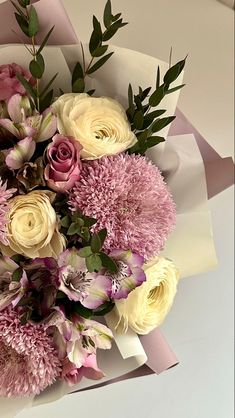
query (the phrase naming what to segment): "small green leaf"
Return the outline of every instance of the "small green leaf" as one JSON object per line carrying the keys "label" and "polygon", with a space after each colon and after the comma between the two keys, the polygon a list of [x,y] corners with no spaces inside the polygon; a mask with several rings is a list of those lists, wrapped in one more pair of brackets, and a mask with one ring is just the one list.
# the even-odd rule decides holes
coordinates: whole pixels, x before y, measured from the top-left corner
{"label": "small green leaf", "polygon": [[104,24],[106,28],[109,28],[112,22],[112,17],[111,2],[112,1],[108,0],[105,6],[103,18]]}
{"label": "small green leaf", "polygon": [[52,88],[41,100],[40,98],[40,110],[41,112],[48,108],[51,104],[53,100],[53,96],[54,92]]}
{"label": "small green leaf", "polygon": [[157,71],[156,84],[156,88],[157,90],[160,86],[160,68],[159,65]]}
{"label": "small green leaf", "polygon": [[55,27],[54,25],[49,31],[42,42],[42,43],[38,50],[37,49],[37,54],[40,54],[43,49],[47,43],[48,40],[51,34]]}
{"label": "small green leaf", "polygon": [[93,89],[86,92],[86,93],[91,96],[95,93],[95,89]]}
{"label": "small green leaf", "polygon": [[61,219],[61,226],[67,228],[70,226],[71,220],[69,215],[67,215]]}
{"label": "small green leaf", "polygon": [[72,310],[78,314],[82,317],[88,319],[92,318],[93,314],[93,311],[90,309],[84,307],[81,303],[77,302],[72,304]]}
{"label": "small green leaf", "polygon": [[56,78],[58,74],[57,72],[47,84],[44,88],[40,95],[40,97],[43,97],[46,93],[47,91],[53,83]]}
{"label": "small green leaf", "polygon": [[99,255],[100,258],[103,266],[104,267],[108,270],[115,273],[119,270],[118,269],[117,265],[114,260],[105,253],[103,252],[102,251]]}
{"label": "small green leaf", "polygon": [[102,244],[101,246],[101,241],[99,235],[97,234],[93,234],[91,240],[91,249],[93,253],[97,253],[100,251]]}
{"label": "small green leaf", "polygon": [[162,142],[165,142],[165,138],[164,137],[156,136],[152,136],[147,139],[147,148],[150,148],[156,145],[157,145]]}
{"label": "small green leaf", "polygon": [[45,62],[43,56],[41,54],[37,54],[36,56],[36,60],[40,67],[42,72],[44,72],[45,68]]}
{"label": "small green leaf", "polygon": [[89,272],[94,272],[94,271],[98,272],[102,267],[102,262],[99,255],[97,254],[93,254],[86,258],[86,265]]}
{"label": "small green leaf", "polygon": [[125,22],[122,22],[122,19],[119,19],[114,23],[107,29],[106,30],[103,35],[103,41],[107,41],[111,39],[120,28],[123,27],[129,23]]}
{"label": "small green leaf", "polygon": [[113,307],[114,309],[115,303],[113,301],[109,301],[105,303],[98,308],[93,311],[93,315],[96,316],[103,316],[107,314],[112,311]]}
{"label": "small green leaf", "polygon": [[35,6],[31,6],[29,13],[29,26],[28,30],[29,34],[30,37],[34,37],[38,32],[39,28],[39,23],[37,13],[35,8],[33,7]]}
{"label": "small green leaf", "polygon": [[91,52],[92,57],[99,57],[105,54],[108,48],[108,45],[104,45],[102,46],[97,47],[92,53]]}
{"label": "small green leaf", "polygon": [[165,93],[164,89],[164,85],[161,86],[155,90],[155,92],[150,96],[149,101],[149,105],[153,107],[155,107],[160,103],[163,98]]}
{"label": "small green leaf", "polygon": [[150,128],[152,132],[156,132],[159,131],[172,122],[175,118],[175,116],[171,116],[167,117],[156,120]]}
{"label": "small green leaf", "polygon": [[35,91],[31,85],[22,75],[18,73],[17,75],[16,73],[16,75],[18,79],[21,83],[29,95],[35,100],[36,100],[37,96]]}
{"label": "small green leaf", "polygon": [[18,268],[13,272],[12,277],[12,281],[19,282],[21,280],[23,273],[23,269],[20,267]]}
{"label": "small green leaf", "polygon": [[[12,4],[18,12],[22,17],[23,18],[26,20],[26,17],[24,13],[20,7],[12,0],[10,0]],[[20,1],[18,0],[19,4],[20,4]],[[21,5],[23,8],[24,6],[21,4]]]}
{"label": "small green leaf", "polygon": [[142,132],[137,134],[137,139],[139,143],[145,142],[146,141],[148,136],[149,136],[149,132],[147,128],[144,132],[143,130]]}
{"label": "small green leaf", "polygon": [[78,255],[83,258],[86,258],[92,255],[92,251],[90,246],[87,246],[82,248],[78,251]]}
{"label": "small green leaf", "polygon": [[14,13],[15,17],[17,22],[24,34],[28,37],[29,35],[28,24],[27,20],[23,18],[21,14]]}
{"label": "small green leaf", "polygon": [[144,101],[150,92],[151,91],[151,87],[149,87],[147,88],[141,92],[140,97],[141,101]]}
{"label": "small green leaf", "polygon": [[185,65],[186,60],[185,59],[180,61],[170,68],[169,69],[166,73],[164,77],[164,83],[167,85],[169,85],[176,80],[182,71]]}
{"label": "small green leaf", "polygon": [[21,6],[25,8],[30,4],[30,0],[18,0],[18,1]]}
{"label": "small green leaf", "polygon": [[83,93],[85,89],[85,82],[83,78],[80,78],[75,81],[74,82],[72,86],[72,92],[75,93]]}
{"label": "small green leaf", "polygon": [[33,60],[32,60],[29,65],[29,69],[31,73],[34,78],[39,79],[41,78],[43,74],[43,70],[42,69],[38,63],[37,61]]}
{"label": "small green leaf", "polygon": [[71,236],[77,234],[80,230],[80,226],[75,222],[73,222],[69,227],[68,232],[67,230],[67,235]]}
{"label": "small green leaf", "polygon": [[89,46],[89,50],[91,54],[92,54],[94,50],[95,50],[101,45],[102,41],[102,31],[100,23],[94,15],[93,17],[93,31],[90,39]]}
{"label": "small green leaf", "polygon": [[82,67],[80,63],[78,62],[77,62],[74,68],[72,75],[72,84],[74,84],[74,83],[77,79],[84,78],[84,75]]}
{"label": "small green leaf", "polygon": [[98,235],[100,239],[101,245],[101,249],[103,245],[107,236],[107,229],[105,228],[103,229],[101,229],[98,233]]}
{"label": "small green leaf", "polygon": [[144,129],[148,128],[155,118],[159,117],[160,116],[166,112],[166,110],[162,109],[160,109],[149,113],[144,116],[144,120],[143,127]]}
{"label": "small green leaf", "polygon": [[84,226],[89,227],[93,226],[93,225],[98,221],[94,218],[83,216],[84,224]]}
{"label": "small green leaf", "polygon": [[86,247],[87,243],[89,243],[91,235],[89,229],[90,228],[84,227],[81,229],[81,233],[80,236],[82,237],[83,241],[83,245],[85,245]]}
{"label": "small green leaf", "polygon": [[112,52],[99,59],[87,72],[87,74],[90,74],[96,71],[102,66],[105,64],[108,59],[112,56],[114,52]]}
{"label": "small green leaf", "polygon": [[139,130],[141,130],[143,126],[144,118],[143,112],[140,110],[138,111],[134,114],[134,118],[133,123],[135,128]]}
{"label": "small green leaf", "polygon": [[169,89],[165,91],[165,94],[170,94],[184,87],[186,85],[184,84],[177,86],[173,88]]}

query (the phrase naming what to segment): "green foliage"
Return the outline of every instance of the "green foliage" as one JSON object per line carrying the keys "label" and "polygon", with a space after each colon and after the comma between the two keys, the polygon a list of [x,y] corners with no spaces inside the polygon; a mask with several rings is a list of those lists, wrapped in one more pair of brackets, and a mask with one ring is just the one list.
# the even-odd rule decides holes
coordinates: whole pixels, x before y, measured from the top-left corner
{"label": "green foliage", "polygon": [[169,68],[164,76],[162,84],[161,81],[160,69],[158,65],[156,80],[156,89],[151,94],[151,86],[143,90],[140,86],[138,95],[134,95],[133,90],[131,85],[129,85],[128,92],[128,108],[126,112],[132,129],[136,133],[137,143],[131,147],[128,151],[129,154],[139,154],[144,155],[148,149],[164,141],[164,137],[152,135],[160,131],[174,120],[175,116],[171,116],[160,118],[166,111],[165,109],[161,109],[151,110],[159,105],[165,96],[174,92],[184,87],[184,84],[170,88],[170,84],[176,80],[182,71],[185,65],[186,58]]}
{"label": "green foliage", "polygon": [[[85,80],[86,76],[92,74],[98,70],[110,59],[114,52],[107,53],[109,46],[103,43],[111,39],[116,33],[116,32],[127,24],[121,17],[121,12],[113,16],[112,11],[111,1],[108,0],[105,6],[103,15],[103,19],[104,29],[101,23],[96,16],[93,16],[93,28],[91,36],[89,42],[89,50],[91,57],[89,64],[86,67],[85,63],[85,59],[83,56],[83,63],[77,63],[74,68],[72,76],[72,91],[75,92],[80,93],[85,91]],[[91,95],[95,92],[93,91],[87,93]]]}

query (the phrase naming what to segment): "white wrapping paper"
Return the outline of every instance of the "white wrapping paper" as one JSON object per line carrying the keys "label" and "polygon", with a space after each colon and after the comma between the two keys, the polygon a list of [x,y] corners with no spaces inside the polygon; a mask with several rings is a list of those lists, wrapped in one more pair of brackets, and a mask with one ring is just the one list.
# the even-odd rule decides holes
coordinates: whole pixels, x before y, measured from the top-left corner
{"label": "white wrapping paper", "polygon": [[[202,159],[192,135],[169,138],[166,144],[152,149],[149,154],[150,158],[164,170],[178,207],[177,228],[168,241],[164,255],[174,260],[179,267],[184,277],[204,271],[215,266],[216,260],[211,230],[210,218],[208,212],[205,179]],[[115,54],[108,63],[92,77],[88,77],[88,88],[96,88],[96,95],[107,95],[117,99],[126,107],[127,101],[127,90],[130,81],[134,89],[140,86],[144,88],[155,85],[156,73],[159,64],[162,76],[166,71],[169,65],[157,59],[125,48],[111,47]],[[98,357],[99,366],[103,369],[107,376],[102,382],[115,378],[134,370],[146,362],[146,356],[138,337],[131,332],[124,336],[115,336],[116,343],[110,352],[100,350]],[[79,46],[71,46],[67,47],[46,47],[45,56],[48,72],[48,78],[58,71],[60,75],[56,82],[56,88],[61,87],[65,92],[69,91],[70,76],[69,71],[81,56],[81,52]],[[12,418],[25,407],[36,404],[54,401],[70,391],[89,387],[94,385],[94,381],[83,380],[77,387],[70,388],[65,384],[58,382],[38,397],[24,400],[0,399],[1,418]],[[9,63],[13,61],[25,66],[28,59],[27,53],[22,46],[11,45],[0,48],[0,63]],[[167,108],[167,115],[173,115],[176,108],[179,92],[167,96],[160,108]],[[167,135],[168,127],[161,131],[161,135]],[[182,84],[182,74],[176,84]]]}

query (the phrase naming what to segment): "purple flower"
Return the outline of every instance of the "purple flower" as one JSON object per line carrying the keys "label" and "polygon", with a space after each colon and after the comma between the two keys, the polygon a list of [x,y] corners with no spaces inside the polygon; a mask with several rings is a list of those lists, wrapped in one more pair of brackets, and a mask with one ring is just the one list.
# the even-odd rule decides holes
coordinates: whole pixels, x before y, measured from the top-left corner
{"label": "purple flower", "polygon": [[0,179],[0,240],[4,245],[8,245],[7,232],[7,218],[9,210],[9,206],[8,201],[12,196],[15,193],[16,189],[7,189],[7,183],[3,184],[1,178]]}
{"label": "purple flower", "polygon": [[16,307],[27,291],[28,289],[28,280],[25,271],[22,271],[22,275],[20,280],[19,282],[11,281],[10,282],[7,290],[0,292],[0,311],[4,310],[6,308],[11,305],[12,307]]}
{"label": "purple flower", "polygon": [[23,163],[29,162],[35,152],[36,144],[32,137],[27,137],[15,144],[15,147],[10,150],[6,158],[6,164],[9,168],[14,170],[19,169],[25,164]]}
{"label": "purple flower", "polygon": [[56,131],[57,127],[56,117],[50,108],[46,109],[42,114],[38,113],[36,110],[32,110],[28,97],[23,97],[17,94],[11,97],[7,105],[8,115],[9,113],[10,118],[0,118],[0,128],[1,126],[8,131],[18,139],[23,139],[26,137],[31,137],[37,142],[41,142],[46,140],[52,137]]}
{"label": "purple flower", "polygon": [[69,190],[74,186],[75,182],[79,180],[80,176],[80,172],[82,167],[80,159],[80,152],[82,148],[79,142],[72,137],[56,134],[52,139],[52,143],[49,144],[46,154],[48,163],[45,169],[44,175],[47,182],[48,187],[55,191],[64,193]]}
{"label": "purple flower", "polygon": [[107,276],[96,273],[89,273],[86,266],[85,259],[80,257],[76,249],[65,250],[59,257],[58,262],[60,269],[59,275],[60,279],[60,285],[59,289],[65,293],[69,298],[71,300],[80,302],[84,306],[91,309],[96,309],[109,299],[111,294],[111,288],[112,284],[110,280]]}
{"label": "purple flower", "polygon": [[78,368],[66,358],[63,362],[62,373],[61,375],[62,379],[66,381],[69,385],[70,386],[72,386],[79,383],[83,377],[93,380],[99,380],[105,376],[103,372],[98,368],[96,356],[95,354],[92,354],[88,355],[82,367]]}
{"label": "purple flower", "polygon": [[98,221],[93,228],[95,232],[105,228],[109,232],[104,244],[104,250],[109,251],[116,249],[130,250],[148,259],[159,253],[175,224],[176,214],[175,205],[168,189],[158,168],[144,157],[140,156],[122,154],[117,156],[105,157],[94,161],[84,162],[80,180],[75,186],[70,196],[70,203],[72,210],[80,209],[85,215],[93,217]]}
{"label": "purple flower", "polygon": [[142,268],[144,261],[144,257],[133,253],[129,249],[129,251],[118,250],[114,250],[109,254],[115,261],[118,268],[118,272],[110,274],[111,273],[107,272],[107,276],[112,280],[112,292],[111,299],[120,299],[127,298],[129,293],[137,287],[141,285],[146,280],[146,276]]}
{"label": "purple flower", "polygon": [[13,63],[12,64],[0,65],[0,101],[8,101],[14,94],[18,93],[21,95],[25,95],[26,93],[25,89],[18,79],[16,74],[21,74],[31,85],[35,85],[35,81],[30,74],[31,73],[17,64]]}

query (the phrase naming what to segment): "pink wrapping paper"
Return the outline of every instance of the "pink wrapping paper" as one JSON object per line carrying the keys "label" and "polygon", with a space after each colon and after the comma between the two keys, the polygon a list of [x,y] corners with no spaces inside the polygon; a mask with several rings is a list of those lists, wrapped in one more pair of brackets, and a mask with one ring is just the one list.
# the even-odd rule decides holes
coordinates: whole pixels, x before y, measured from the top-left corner
{"label": "pink wrapping paper", "polygon": [[[40,31],[37,37],[37,42],[40,44],[51,27],[55,25],[55,27],[49,39],[48,44],[51,45],[61,45],[76,44],[78,40],[75,32],[62,3],[60,0],[38,0],[33,2],[36,10],[39,16],[40,26]],[[14,14],[15,9],[9,0],[6,1],[0,4],[0,44],[21,43],[21,39],[26,43],[28,42],[28,38],[22,33],[15,19]],[[56,10],[56,13],[52,13],[51,10]]]}
{"label": "pink wrapping paper", "polygon": [[207,186],[208,197],[209,199],[234,184],[234,163],[232,157],[222,158],[208,143],[197,130],[190,122],[181,111],[177,107],[176,114],[176,119],[172,124],[170,129],[169,134],[170,135],[193,134],[196,140],[202,156],[203,161],[204,161]]}

